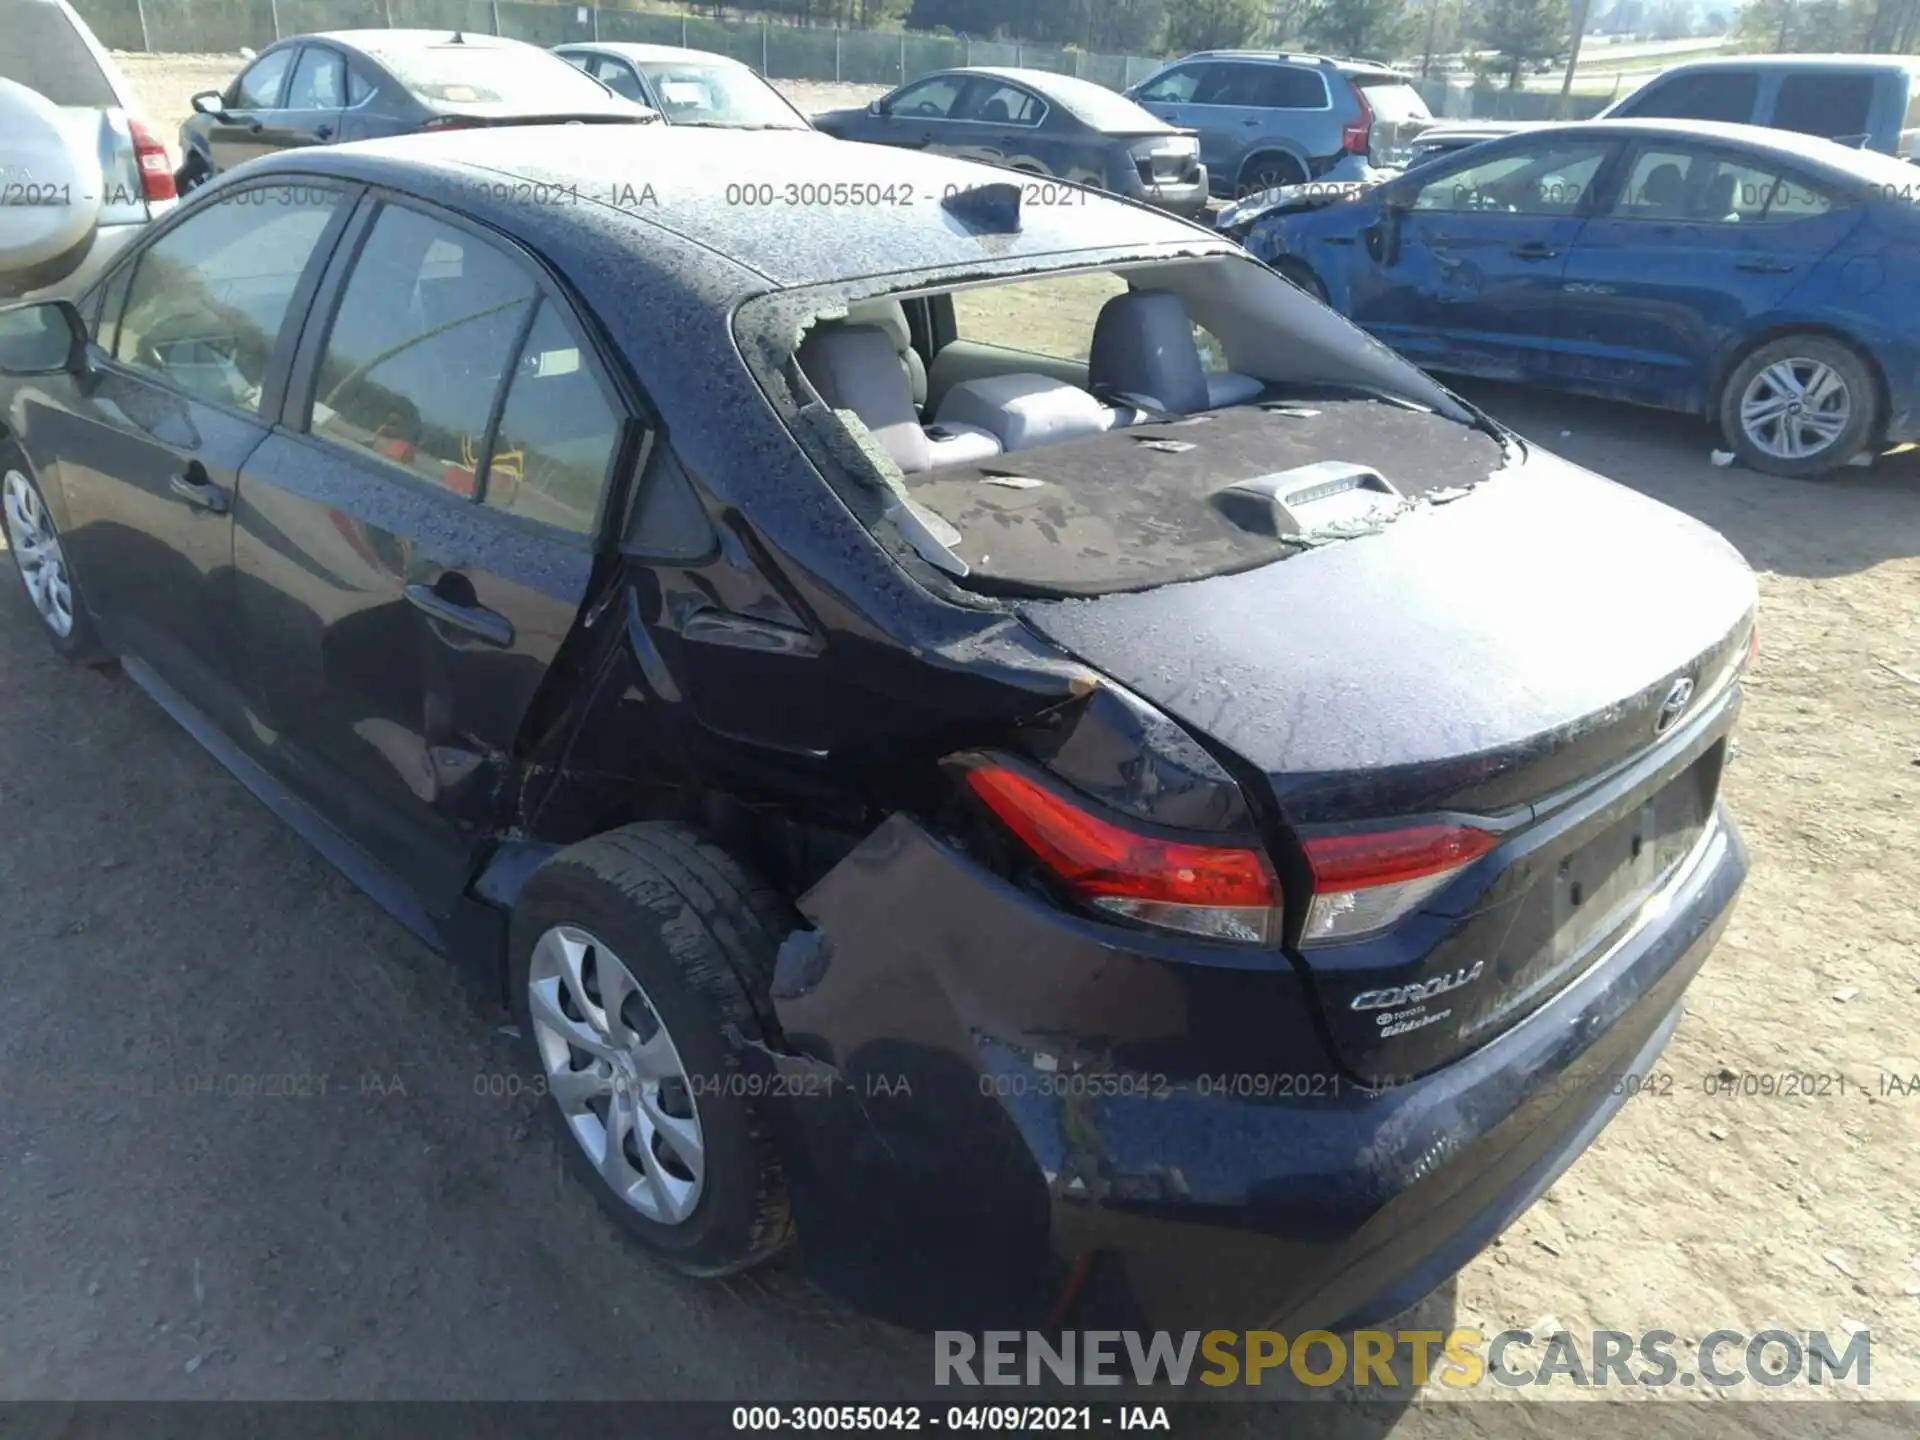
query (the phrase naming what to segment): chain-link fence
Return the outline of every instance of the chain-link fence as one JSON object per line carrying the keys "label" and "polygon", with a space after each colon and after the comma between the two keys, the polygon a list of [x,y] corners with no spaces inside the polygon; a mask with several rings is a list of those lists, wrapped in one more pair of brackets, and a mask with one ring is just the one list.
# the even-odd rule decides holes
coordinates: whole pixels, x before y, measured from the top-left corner
{"label": "chain-link fence", "polygon": [[361,28],[426,28],[496,34],[545,46],[594,39],[680,45],[727,54],[776,79],[895,85],[933,70],[968,65],[1017,66],[1074,75],[1120,90],[1144,79],[1166,62],[1150,57],[1095,54],[1045,46],[909,33],[798,27],[751,20],[723,21],[694,16],[514,0],[75,0],[75,6],[105,46],[115,50],[184,53],[231,53],[243,47],[259,49],[286,35]]}

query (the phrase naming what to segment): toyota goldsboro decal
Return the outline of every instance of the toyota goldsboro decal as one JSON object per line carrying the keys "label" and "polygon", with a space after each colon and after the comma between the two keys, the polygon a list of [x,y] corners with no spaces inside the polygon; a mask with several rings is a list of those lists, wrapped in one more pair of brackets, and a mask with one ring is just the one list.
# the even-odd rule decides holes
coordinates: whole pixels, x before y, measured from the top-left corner
{"label": "toyota goldsboro decal", "polygon": [[1478,979],[1484,970],[1484,961],[1477,961],[1469,968],[1464,968],[1424,981],[1362,992],[1349,1003],[1351,1011],[1380,1011],[1377,1020],[1381,1027],[1381,1037],[1399,1034],[1439,1022],[1452,1012],[1448,1009],[1431,1015],[1423,1013],[1424,1002],[1467,985]]}

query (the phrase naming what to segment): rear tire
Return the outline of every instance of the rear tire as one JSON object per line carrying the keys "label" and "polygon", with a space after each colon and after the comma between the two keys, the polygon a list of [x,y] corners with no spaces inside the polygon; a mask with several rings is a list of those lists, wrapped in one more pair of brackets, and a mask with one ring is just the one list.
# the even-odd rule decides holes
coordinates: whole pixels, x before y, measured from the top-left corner
{"label": "rear tire", "polygon": [[113,657],[99,639],[65,555],[58,529],[45,499],[16,447],[0,447],[0,504],[7,539],[29,604],[56,654],[76,664],[95,665],[110,662]]}
{"label": "rear tire", "polygon": [[1309,178],[1304,168],[1297,160],[1285,155],[1262,155],[1254,157],[1242,170],[1238,195],[1242,197],[1261,193],[1280,186],[1303,184]]}
{"label": "rear tire", "polygon": [[574,845],[547,862],[529,881],[513,912],[511,935],[510,997],[567,1159],[616,1222],[674,1268],[693,1276],[719,1276],[752,1267],[779,1252],[791,1239],[790,1209],[782,1169],[729,1028],[750,1041],[761,1040],[775,950],[792,922],[783,901],[725,852],[681,825],[635,824]]}
{"label": "rear tire", "polygon": [[1747,466],[1765,473],[1793,477],[1813,476],[1842,467],[1873,441],[1879,426],[1879,390],[1870,366],[1858,353],[1836,339],[1810,333],[1786,335],[1755,348],[1731,372],[1722,388],[1718,408],[1720,426],[1731,448]]}

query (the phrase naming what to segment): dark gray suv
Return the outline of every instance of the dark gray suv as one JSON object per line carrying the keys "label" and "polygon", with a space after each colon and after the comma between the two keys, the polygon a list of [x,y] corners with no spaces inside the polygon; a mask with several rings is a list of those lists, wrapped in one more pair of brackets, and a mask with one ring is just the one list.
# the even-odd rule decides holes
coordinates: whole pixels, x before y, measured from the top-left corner
{"label": "dark gray suv", "polygon": [[1381,63],[1301,54],[1245,51],[1207,51],[1177,60],[1128,92],[1129,96],[1161,119],[1199,132],[1202,156],[1215,194],[1237,198],[1277,186],[1319,179],[1365,179],[1368,167],[1404,165],[1413,138],[1433,122],[1430,112],[1409,78]]}

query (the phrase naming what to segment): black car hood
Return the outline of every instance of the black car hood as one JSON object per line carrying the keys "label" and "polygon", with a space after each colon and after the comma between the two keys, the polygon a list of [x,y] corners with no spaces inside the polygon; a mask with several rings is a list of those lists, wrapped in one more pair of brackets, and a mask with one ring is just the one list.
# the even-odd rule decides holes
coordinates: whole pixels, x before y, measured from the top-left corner
{"label": "black car hood", "polygon": [[1755,578],[1725,539],[1687,516],[1553,457],[1536,452],[1451,503],[1423,508],[1381,529],[1237,574],[1086,600],[1026,601],[1019,612],[1038,631],[1149,700],[1265,777],[1279,807],[1296,824],[1446,808],[1502,810],[1594,773],[1651,742],[1653,717],[1680,672],[1717,672],[1756,600]]}

